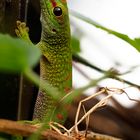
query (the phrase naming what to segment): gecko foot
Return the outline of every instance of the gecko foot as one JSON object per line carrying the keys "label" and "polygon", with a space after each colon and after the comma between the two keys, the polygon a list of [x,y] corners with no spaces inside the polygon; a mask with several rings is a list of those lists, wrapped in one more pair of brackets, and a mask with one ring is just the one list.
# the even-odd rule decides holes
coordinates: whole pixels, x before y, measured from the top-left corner
{"label": "gecko foot", "polygon": [[16,35],[21,38],[27,41],[30,41],[28,31],[29,33],[29,28],[27,27],[25,22],[17,21],[16,24],[17,24],[17,28],[15,30]]}

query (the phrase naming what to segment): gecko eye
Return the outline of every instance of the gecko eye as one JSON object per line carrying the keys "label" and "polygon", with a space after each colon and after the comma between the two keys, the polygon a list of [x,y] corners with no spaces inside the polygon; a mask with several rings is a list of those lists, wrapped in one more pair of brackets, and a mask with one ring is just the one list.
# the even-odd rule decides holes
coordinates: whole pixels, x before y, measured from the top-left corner
{"label": "gecko eye", "polygon": [[56,7],[53,9],[53,13],[57,16],[61,16],[62,14],[62,9],[60,7]]}

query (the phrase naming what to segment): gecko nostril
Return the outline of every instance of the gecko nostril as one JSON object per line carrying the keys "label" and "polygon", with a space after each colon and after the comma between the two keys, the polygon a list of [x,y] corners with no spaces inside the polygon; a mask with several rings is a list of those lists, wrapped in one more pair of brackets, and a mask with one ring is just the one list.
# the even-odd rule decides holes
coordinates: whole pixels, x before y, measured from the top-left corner
{"label": "gecko nostril", "polygon": [[53,32],[56,32],[56,29],[52,29]]}

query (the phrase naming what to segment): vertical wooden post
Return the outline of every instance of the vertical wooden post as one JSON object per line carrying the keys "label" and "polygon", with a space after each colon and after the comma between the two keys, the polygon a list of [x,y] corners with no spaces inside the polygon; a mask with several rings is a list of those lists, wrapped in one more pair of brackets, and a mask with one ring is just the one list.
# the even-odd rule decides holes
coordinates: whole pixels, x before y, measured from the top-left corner
{"label": "vertical wooden post", "polygon": [[[0,118],[3,118],[16,120],[17,116],[17,110],[18,98],[19,84],[18,86],[19,80],[19,75],[12,74],[0,73]],[[20,13],[19,0],[0,0],[0,31],[1,33],[5,33],[9,34],[13,36],[15,35],[15,31],[16,21],[19,17]]]}

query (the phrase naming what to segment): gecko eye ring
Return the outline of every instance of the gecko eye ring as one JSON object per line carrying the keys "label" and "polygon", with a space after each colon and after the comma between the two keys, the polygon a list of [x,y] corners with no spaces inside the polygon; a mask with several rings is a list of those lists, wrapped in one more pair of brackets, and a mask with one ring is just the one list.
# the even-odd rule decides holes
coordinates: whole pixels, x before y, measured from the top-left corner
{"label": "gecko eye ring", "polygon": [[57,16],[61,16],[62,14],[62,9],[59,7],[55,7],[53,10],[54,15]]}

